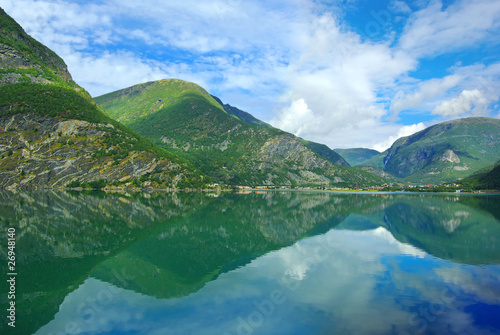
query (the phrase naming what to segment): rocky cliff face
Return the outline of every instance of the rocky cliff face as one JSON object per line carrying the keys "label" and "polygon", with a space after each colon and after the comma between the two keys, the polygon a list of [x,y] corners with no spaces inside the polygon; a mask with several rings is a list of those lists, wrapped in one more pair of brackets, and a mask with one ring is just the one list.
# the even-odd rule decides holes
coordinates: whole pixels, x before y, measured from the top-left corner
{"label": "rocky cliff face", "polygon": [[[288,134],[284,135],[273,137],[266,141],[255,156],[255,161],[260,162],[254,169],[264,170],[273,166],[287,171],[287,176],[289,180],[285,182],[285,185],[291,185],[292,181],[299,184],[313,183],[323,185],[327,185],[331,182],[329,178],[324,175],[324,171],[317,171],[332,169],[335,167],[330,162],[319,157],[298,140],[295,136]],[[273,180],[274,175],[270,173],[266,182],[270,184],[280,184]],[[340,178],[338,182],[345,181]]]}
{"label": "rocky cliff face", "polygon": [[373,185],[384,182],[383,177],[379,176],[378,178],[370,171],[366,171],[332,163],[332,162],[321,157],[310,149],[298,137],[285,133],[283,134],[269,138],[255,154],[253,170],[257,170],[266,171],[272,167],[274,171],[282,171],[287,174],[284,181],[280,180],[281,174],[268,172],[266,183],[272,185],[296,185],[310,184],[327,186],[332,184],[353,186],[353,182],[362,185]]}
{"label": "rocky cliff face", "polygon": [[18,23],[6,14],[4,10],[0,8],[0,68],[5,69],[17,69],[19,70],[32,69],[47,73],[49,72],[69,83],[72,79],[66,65],[62,59],[50,49],[28,35]]}
{"label": "rocky cliff face", "polygon": [[[20,51],[6,44],[0,43],[0,69],[6,69],[0,75],[0,85],[9,85],[24,82],[29,82],[39,84],[46,84],[53,83],[53,81],[43,77],[44,70],[40,64],[31,59]],[[71,81],[71,77],[65,65],[58,65],[57,72],[54,73],[67,82]],[[45,52],[45,57],[50,58],[51,56],[48,52]],[[57,57],[54,53],[53,57]]]}
{"label": "rocky cliff face", "polygon": [[135,180],[135,186],[152,186],[152,181],[148,178],[143,177],[141,182],[136,182],[143,176],[155,176],[156,184],[165,183],[166,186],[173,187],[185,176],[184,167],[165,158],[158,158],[154,153],[146,151],[129,151],[126,155],[118,153],[113,155],[117,145],[106,144],[106,140],[112,129],[121,137],[126,138],[130,136],[110,124],[97,124],[79,120],[61,120],[56,118],[40,117],[33,114],[19,114],[8,117],[0,117],[0,188],[42,188],[63,187],[75,180],[82,183],[100,180],[105,180],[109,183],[119,183],[127,187]]}
{"label": "rocky cliff face", "polygon": [[42,71],[41,66],[34,64],[25,57],[20,52],[13,48],[12,48],[7,45],[0,43],[0,66],[3,68],[12,68],[19,69],[34,68]]}

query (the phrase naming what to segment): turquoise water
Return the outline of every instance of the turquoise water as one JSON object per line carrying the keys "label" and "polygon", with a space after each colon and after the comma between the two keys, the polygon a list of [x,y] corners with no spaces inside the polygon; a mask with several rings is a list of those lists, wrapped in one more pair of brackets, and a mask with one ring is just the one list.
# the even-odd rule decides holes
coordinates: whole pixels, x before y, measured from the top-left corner
{"label": "turquoise water", "polygon": [[[500,334],[500,196],[450,195],[366,194],[280,192],[242,194],[172,193],[145,194],[49,193],[28,194],[0,193],[2,229],[16,227],[18,260],[16,334],[383,334]],[[13,330],[2,324],[2,334]]]}

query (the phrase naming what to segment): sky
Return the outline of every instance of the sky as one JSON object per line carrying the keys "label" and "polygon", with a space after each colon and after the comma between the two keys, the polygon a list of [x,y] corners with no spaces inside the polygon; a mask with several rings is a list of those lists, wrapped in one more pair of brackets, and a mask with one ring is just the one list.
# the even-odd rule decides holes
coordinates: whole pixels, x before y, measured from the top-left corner
{"label": "sky", "polygon": [[410,135],[436,123],[459,118],[477,116],[500,118],[500,0],[461,0],[453,1],[415,0],[408,1],[390,0],[143,0],[0,0],[0,6],[22,26],[28,34],[49,47],[64,59],[74,80],[92,95],[97,96],[147,81],[174,78],[195,82],[226,103],[239,108],[272,125],[306,139],[326,144],[332,149],[362,147],[384,151],[399,137]]}

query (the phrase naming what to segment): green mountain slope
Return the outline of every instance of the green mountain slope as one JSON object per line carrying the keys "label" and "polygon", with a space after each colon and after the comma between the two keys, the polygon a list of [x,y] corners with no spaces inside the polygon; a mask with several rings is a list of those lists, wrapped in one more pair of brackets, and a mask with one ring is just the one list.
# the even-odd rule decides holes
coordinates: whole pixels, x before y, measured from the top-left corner
{"label": "green mountain slope", "polygon": [[87,183],[91,186],[102,186],[108,183],[144,186],[178,187],[199,186],[205,177],[186,162],[158,147],[104,114],[86,91],[73,82],[62,59],[49,49],[30,37],[16,22],[0,8],[0,188],[62,187],[69,184],[76,186]]}
{"label": "green mountain slope", "polygon": [[360,165],[367,160],[381,153],[373,149],[359,148],[351,148],[349,149],[334,149],[334,151],[344,158],[351,166]]}
{"label": "green mountain slope", "polygon": [[475,174],[456,182],[467,188],[492,190],[490,189],[500,190],[500,161],[499,161],[491,166],[489,166],[478,171]]}
{"label": "green mountain slope", "polygon": [[308,185],[325,186],[334,185],[353,186],[356,182],[360,185],[371,185],[383,183],[383,179],[372,174],[335,164],[308,148],[304,141],[295,136],[272,127],[252,124],[255,120],[229,113],[210,95],[202,88],[195,84],[174,79],[141,84],[95,98],[97,103],[112,117],[120,121],[160,146],[185,158],[198,168],[218,181],[233,185]]}
{"label": "green mountain slope", "polygon": [[228,114],[236,117],[240,120],[248,124],[265,128],[273,128],[272,126],[256,118],[252,115],[235,107],[228,104],[224,104],[218,97],[212,96],[223,108]]}
{"label": "green mountain slope", "polygon": [[61,86],[77,88],[81,89],[73,82],[71,76],[67,70],[67,66],[61,58],[51,50],[25,33],[21,26],[0,8],[0,84],[12,84],[22,82],[45,83],[56,83]]}
{"label": "green mountain slope", "polygon": [[[332,150],[326,145],[306,140],[300,139],[303,144],[317,154],[335,164],[340,165],[346,166],[350,166],[346,160],[333,150]],[[259,127],[271,129],[271,128],[275,129],[273,126],[258,119],[248,113],[228,104],[224,104],[219,98],[213,96],[216,101],[221,105],[228,114],[236,117],[240,120],[248,124]]]}
{"label": "green mountain slope", "polygon": [[326,145],[315,142],[305,140],[301,139],[301,142],[307,147],[322,157],[326,159],[335,164],[345,166],[350,166],[350,164],[341,156],[338,153],[331,149]]}
{"label": "green mountain slope", "polygon": [[371,165],[382,169],[386,172],[410,182],[421,183],[436,183],[451,182],[468,176],[473,172],[493,164],[500,159],[500,120],[481,117],[460,119],[441,123],[407,137],[400,138],[386,151],[364,162],[363,165]]}

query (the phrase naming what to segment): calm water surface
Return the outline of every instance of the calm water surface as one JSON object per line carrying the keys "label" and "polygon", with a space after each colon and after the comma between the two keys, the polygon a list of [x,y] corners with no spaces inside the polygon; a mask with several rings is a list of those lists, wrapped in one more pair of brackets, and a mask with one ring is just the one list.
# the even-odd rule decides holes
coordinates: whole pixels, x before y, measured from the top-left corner
{"label": "calm water surface", "polygon": [[[0,223],[3,237],[9,227],[16,227],[16,329],[8,328],[6,320],[0,324],[0,333],[49,335],[76,334],[373,334],[500,334],[500,196],[486,195],[353,194],[286,192],[239,194],[176,193],[124,194],[44,192],[36,193],[6,193],[0,193]],[[0,262],[6,274],[6,238],[4,238]],[[2,307],[8,304],[6,282],[2,279]]]}

